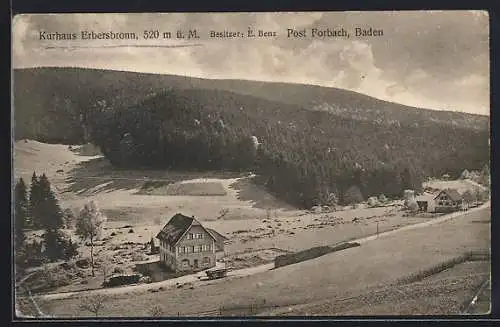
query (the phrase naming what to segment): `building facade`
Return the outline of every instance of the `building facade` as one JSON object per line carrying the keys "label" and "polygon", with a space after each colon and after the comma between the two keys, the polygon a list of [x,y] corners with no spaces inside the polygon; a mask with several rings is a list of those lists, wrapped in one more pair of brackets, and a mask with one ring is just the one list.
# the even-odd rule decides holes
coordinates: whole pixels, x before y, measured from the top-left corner
{"label": "building facade", "polygon": [[435,205],[435,212],[449,212],[461,210],[464,204],[464,201],[462,196],[457,190],[453,189],[446,189],[441,191],[434,197]]}
{"label": "building facade", "polygon": [[216,238],[198,221],[193,217],[188,217],[181,214],[175,214],[163,228],[157,236],[159,240],[159,251],[161,264],[173,271],[197,271],[210,268],[216,266]]}

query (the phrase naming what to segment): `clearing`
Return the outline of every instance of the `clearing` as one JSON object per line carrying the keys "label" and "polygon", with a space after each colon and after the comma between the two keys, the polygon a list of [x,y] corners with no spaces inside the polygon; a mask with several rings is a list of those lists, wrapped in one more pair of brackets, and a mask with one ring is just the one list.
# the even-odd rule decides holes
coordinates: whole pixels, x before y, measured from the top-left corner
{"label": "clearing", "polygon": [[[262,187],[253,182],[254,175],[222,172],[181,172],[150,170],[121,170],[113,167],[90,146],[71,146],[55,144],[47,144],[30,140],[21,140],[14,144],[14,173],[16,178],[23,177],[28,184],[33,172],[47,174],[62,208],[68,208],[77,213],[84,203],[91,200],[95,200],[107,217],[103,239],[95,248],[97,268],[94,278],[88,267],[77,267],[74,261],[88,257],[89,248],[80,243],[79,257],[65,265],[54,264],[45,268],[44,274],[54,276],[54,286],[49,290],[57,292],[99,288],[106,275],[113,273],[131,273],[138,262],[157,259],[159,255],[150,255],[147,244],[158,232],[173,214],[180,212],[187,215],[194,215],[207,226],[216,230],[230,239],[225,249],[225,264],[236,269],[269,263],[279,254],[356,239],[432,219],[417,217],[404,217],[401,204],[396,202],[384,207],[369,208],[363,205],[356,209],[346,208],[336,212],[314,213],[296,209],[276,199]],[[42,231],[31,231],[28,239],[39,238]],[[76,240],[71,230],[65,231]]]}

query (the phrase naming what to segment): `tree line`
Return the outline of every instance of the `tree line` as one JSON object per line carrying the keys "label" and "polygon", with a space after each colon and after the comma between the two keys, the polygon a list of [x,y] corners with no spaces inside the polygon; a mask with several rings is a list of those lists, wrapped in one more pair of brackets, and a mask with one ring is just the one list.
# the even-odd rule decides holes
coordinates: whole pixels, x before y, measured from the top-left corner
{"label": "tree line", "polygon": [[420,190],[424,178],[447,173],[458,177],[464,169],[478,169],[489,160],[488,132],[437,124],[418,127],[411,124],[381,124],[344,118],[325,111],[312,111],[300,107],[222,91],[170,89],[129,106],[101,101],[87,112],[85,119],[90,141],[99,146],[106,157],[116,166],[132,168],[150,167],[163,169],[256,171],[270,190],[279,197],[299,206],[308,207],[333,201],[345,204],[384,194],[390,197],[400,197],[404,189]]}
{"label": "tree line", "polygon": [[[91,201],[83,206],[76,218],[70,209],[62,210],[56,197],[51,188],[50,182],[45,174],[38,177],[34,171],[29,188],[21,177],[17,182],[14,189],[14,244],[16,263],[20,268],[61,260],[67,260],[77,255],[78,244],[71,239],[62,229],[74,229],[75,233],[80,239],[89,243],[92,274],[94,274],[94,259],[93,252],[94,242],[101,236],[103,223],[105,219],[95,202]],[[28,241],[26,235],[27,230],[43,230],[41,243],[35,240]]]}
{"label": "tree line", "polygon": [[[15,207],[14,214],[15,255],[17,263],[21,266],[33,264],[39,264],[45,260],[52,261],[60,259],[67,259],[77,254],[76,246],[71,239],[66,236],[62,230],[65,225],[65,213],[61,209],[54,193],[51,188],[50,183],[45,173],[38,177],[34,171],[31,180],[30,190],[21,177],[15,185],[14,198]],[[43,242],[31,241],[33,242],[27,243],[25,233],[26,229],[40,229],[44,231],[42,236]]]}

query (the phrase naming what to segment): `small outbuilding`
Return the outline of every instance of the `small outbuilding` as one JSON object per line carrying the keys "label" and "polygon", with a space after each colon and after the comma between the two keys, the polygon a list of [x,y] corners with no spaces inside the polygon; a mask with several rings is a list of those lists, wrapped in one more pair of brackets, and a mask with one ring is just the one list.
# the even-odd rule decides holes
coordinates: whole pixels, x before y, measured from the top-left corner
{"label": "small outbuilding", "polygon": [[424,194],[417,196],[415,199],[419,208],[419,211],[424,212],[434,212],[436,207],[436,203],[434,199],[434,195],[432,194]]}

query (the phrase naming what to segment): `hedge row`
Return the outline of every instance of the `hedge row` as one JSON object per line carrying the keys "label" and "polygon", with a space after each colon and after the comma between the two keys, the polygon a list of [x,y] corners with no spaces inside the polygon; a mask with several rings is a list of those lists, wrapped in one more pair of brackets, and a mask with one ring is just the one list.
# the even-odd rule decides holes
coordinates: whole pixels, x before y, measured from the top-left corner
{"label": "hedge row", "polygon": [[296,263],[316,258],[329,253],[338,251],[343,250],[348,248],[360,246],[359,243],[352,242],[348,242],[333,246],[324,246],[314,247],[309,249],[294,253],[277,256],[275,259],[275,268],[276,268]]}

